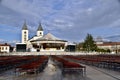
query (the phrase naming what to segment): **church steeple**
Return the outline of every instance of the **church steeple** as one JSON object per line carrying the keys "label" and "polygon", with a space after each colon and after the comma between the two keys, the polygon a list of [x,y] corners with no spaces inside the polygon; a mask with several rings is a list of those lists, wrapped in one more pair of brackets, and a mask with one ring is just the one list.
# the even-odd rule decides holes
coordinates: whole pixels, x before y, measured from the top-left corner
{"label": "church steeple", "polygon": [[37,36],[42,37],[43,35],[43,29],[41,24],[40,22],[37,30]]}
{"label": "church steeple", "polygon": [[28,30],[26,23],[26,20],[23,25],[22,30]]}
{"label": "church steeple", "polygon": [[28,39],[28,30],[27,26],[26,21],[25,21],[22,28],[22,43],[27,43]]}
{"label": "church steeple", "polygon": [[43,29],[41,24],[40,22],[37,30],[38,31],[43,31]]}

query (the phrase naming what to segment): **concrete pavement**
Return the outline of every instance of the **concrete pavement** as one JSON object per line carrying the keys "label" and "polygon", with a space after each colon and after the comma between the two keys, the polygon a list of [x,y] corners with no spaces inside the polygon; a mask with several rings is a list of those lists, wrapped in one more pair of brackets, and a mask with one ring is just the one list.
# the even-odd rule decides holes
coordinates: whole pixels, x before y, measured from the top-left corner
{"label": "concrete pavement", "polygon": [[87,70],[86,75],[86,80],[120,80],[120,73],[118,72],[107,70],[99,68],[88,66],[86,66]]}

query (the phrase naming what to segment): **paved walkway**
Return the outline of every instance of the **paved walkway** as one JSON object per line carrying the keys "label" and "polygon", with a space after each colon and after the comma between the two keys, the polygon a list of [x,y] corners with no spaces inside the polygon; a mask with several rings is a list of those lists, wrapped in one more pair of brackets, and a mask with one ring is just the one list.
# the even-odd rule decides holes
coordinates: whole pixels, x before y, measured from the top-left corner
{"label": "paved walkway", "polygon": [[112,77],[117,80],[120,80],[120,72],[118,72],[106,69],[101,68],[97,68],[95,67],[93,68],[107,75]]}
{"label": "paved walkway", "polygon": [[98,68],[94,67],[86,66],[87,67],[86,80],[120,80],[120,73],[118,72],[111,71]]}

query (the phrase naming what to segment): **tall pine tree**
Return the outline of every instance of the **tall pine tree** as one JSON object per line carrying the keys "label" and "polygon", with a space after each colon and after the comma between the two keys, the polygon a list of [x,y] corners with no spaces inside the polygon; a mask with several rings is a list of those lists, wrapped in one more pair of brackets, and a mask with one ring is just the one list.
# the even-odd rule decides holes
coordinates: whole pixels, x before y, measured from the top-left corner
{"label": "tall pine tree", "polygon": [[95,43],[91,34],[87,34],[86,38],[83,44],[83,50],[85,51],[89,51],[87,52],[92,51],[96,51],[97,49],[97,47]]}

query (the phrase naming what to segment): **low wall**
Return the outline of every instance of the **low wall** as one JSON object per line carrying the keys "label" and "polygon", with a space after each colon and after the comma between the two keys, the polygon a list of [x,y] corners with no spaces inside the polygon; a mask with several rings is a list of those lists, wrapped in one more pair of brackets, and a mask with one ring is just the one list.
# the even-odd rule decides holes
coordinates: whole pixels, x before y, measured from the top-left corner
{"label": "low wall", "polygon": [[101,53],[97,53],[93,52],[95,53],[91,53],[79,52],[71,52],[57,51],[43,51],[39,52],[20,52],[6,53],[1,53],[0,56],[10,56],[14,55],[12,56],[19,55],[99,55]]}

